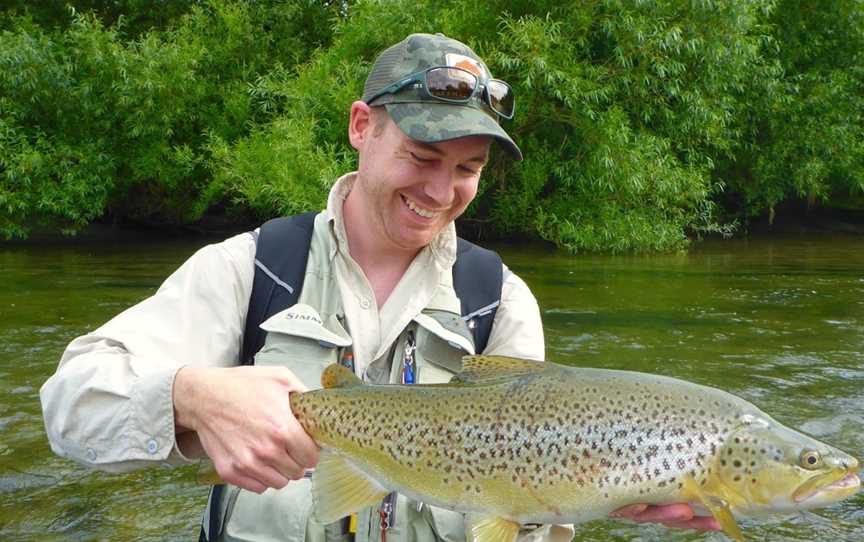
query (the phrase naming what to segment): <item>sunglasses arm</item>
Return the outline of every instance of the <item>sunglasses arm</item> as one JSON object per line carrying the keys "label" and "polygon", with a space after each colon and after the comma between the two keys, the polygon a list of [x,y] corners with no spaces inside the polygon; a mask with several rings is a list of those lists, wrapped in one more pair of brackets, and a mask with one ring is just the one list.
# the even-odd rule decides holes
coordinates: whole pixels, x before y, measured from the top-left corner
{"label": "sunglasses arm", "polygon": [[394,83],[382,89],[366,101],[367,104],[371,104],[375,100],[384,95],[397,93],[410,85],[418,82],[417,76],[412,74],[412,75]]}

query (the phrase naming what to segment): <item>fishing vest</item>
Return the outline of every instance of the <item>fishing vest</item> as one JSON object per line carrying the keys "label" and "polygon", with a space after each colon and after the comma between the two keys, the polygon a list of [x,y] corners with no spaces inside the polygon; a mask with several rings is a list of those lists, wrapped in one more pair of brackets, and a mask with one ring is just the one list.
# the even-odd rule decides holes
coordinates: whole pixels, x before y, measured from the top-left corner
{"label": "fishing vest", "polygon": [[[251,235],[256,238],[255,271],[241,354],[242,364],[287,366],[310,389],[320,388],[320,374],[327,366],[344,360],[353,343],[342,312],[342,301],[327,247],[315,242],[314,228],[330,228],[325,214],[310,213],[271,220]],[[372,383],[398,383],[402,381],[402,358],[409,350],[414,357],[417,383],[445,383],[461,368],[461,356],[485,350],[500,297],[503,275],[501,258],[495,253],[458,238],[457,258],[452,270],[452,288],[438,288],[431,301],[400,334],[386,355],[372,362],[361,377]],[[311,519],[312,503],[309,478],[290,482],[283,490],[268,489],[262,496],[230,485],[216,486],[211,490],[199,540],[272,540],[275,532],[280,540],[295,542],[347,542],[353,539],[357,542],[383,542],[381,525],[384,506],[368,508],[358,513],[354,521],[345,520],[329,525],[318,524]],[[465,523],[461,513],[435,508],[398,495],[383,518],[391,523],[385,534],[386,542],[401,542],[407,540],[465,542]],[[268,533],[258,538],[264,524]]]}

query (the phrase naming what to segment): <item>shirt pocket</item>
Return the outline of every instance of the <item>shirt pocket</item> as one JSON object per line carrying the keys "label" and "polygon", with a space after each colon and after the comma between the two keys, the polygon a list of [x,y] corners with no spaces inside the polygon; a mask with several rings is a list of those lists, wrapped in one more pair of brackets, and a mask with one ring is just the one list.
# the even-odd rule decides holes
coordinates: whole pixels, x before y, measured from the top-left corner
{"label": "shirt pocket", "polygon": [[474,354],[474,346],[467,327],[460,315],[444,311],[427,311],[413,318],[417,324],[416,346],[418,375],[418,381],[425,384],[442,383],[448,382],[454,375],[462,370],[462,356]]}
{"label": "shirt pocket", "polygon": [[338,361],[340,352],[352,344],[352,340],[335,315],[325,319],[321,317],[315,309],[307,305],[297,304],[271,316],[259,326],[267,332],[264,346],[255,356],[255,364],[262,366],[283,366],[288,368],[310,389],[320,389],[320,375],[327,366]]}

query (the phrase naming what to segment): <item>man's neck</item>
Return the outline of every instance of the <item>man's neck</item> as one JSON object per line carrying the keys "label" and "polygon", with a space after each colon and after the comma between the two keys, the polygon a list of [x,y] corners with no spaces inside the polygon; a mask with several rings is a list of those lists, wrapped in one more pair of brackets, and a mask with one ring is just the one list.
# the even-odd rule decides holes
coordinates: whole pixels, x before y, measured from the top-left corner
{"label": "man's neck", "polygon": [[357,214],[350,195],[344,202],[342,212],[349,252],[352,258],[360,267],[373,289],[379,311],[420,250],[408,250],[392,245],[385,235],[376,228],[370,228],[369,223]]}

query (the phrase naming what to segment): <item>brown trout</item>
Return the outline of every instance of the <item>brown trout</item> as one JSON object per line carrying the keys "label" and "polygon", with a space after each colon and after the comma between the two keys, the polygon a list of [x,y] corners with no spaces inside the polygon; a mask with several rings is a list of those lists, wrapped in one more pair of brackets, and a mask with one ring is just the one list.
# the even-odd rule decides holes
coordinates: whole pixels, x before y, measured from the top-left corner
{"label": "brown trout", "polygon": [[791,512],[823,506],[854,494],[859,488],[858,461],[845,453],[784,426],[748,402],[723,391],[672,378],[633,372],[569,367],[509,358],[476,356],[463,358],[463,370],[447,385],[366,385],[340,365],[329,366],[322,376],[323,389],[292,396],[292,408],[300,423],[322,448],[322,457],[311,479],[316,520],[328,523],[376,503],[393,490],[425,503],[470,514],[469,540],[475,542],[513,542],[522,524],[578,523],[600,518],[627,504],[689,502],[711,513],[730,537],[743,539],[734,517]]}

